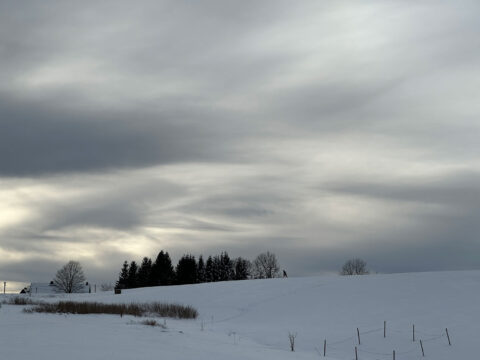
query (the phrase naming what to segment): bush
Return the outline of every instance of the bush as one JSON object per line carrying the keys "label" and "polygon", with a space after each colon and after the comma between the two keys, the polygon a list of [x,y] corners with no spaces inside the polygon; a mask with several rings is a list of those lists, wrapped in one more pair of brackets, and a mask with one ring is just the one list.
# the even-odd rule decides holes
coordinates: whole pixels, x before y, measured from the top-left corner
{"label": "bush", "polygon": [[167,317],[181,319],[196,319],[198,316],[198,311],[192,307],[176,304],[155,303],[137,304],[133,303],[129,304],[107,304],[95,302],[83,302],[61,301],[56,303],[43,303],[29,309],[24,310],[27,312],[73,314],[113,314],[122,316],[125,315],[130,315],[138,317],[152,315],[162,317]]}
{"label": "bush", "polygon": [[146,319],[148,320],[144,320],[140,322],[143,325],[154,326],[158,326],[158,324],[156,320],[150,319]]}
{"label": "bush", "polygon": [[107,283],[103,283],[102,285],[101,283],[100,290],[103,292],[112,291],[114,290],[114,286],[111,284]]}
{"label": "bush", "polygon": [[366,267],[367,263],[364,260],[356,258],[355,258],[348,260],[343,266],[340,273],[342,275],[364,275],[369,274],[369,272]]}
{"label": "bush", "polygon": [[141,321],[140,324],[148,326],[156,327],[160,327],[164,329],[166,329],[166,325],[158,323],[156,320],[152,319],[148,319]]}
{"label": "bush", "polygon": [[3,304],[14,305],[36,305],[40,303],[32,300],[32,299],[25,297],[15,296],[17,297],[11,297],[2,301]]}

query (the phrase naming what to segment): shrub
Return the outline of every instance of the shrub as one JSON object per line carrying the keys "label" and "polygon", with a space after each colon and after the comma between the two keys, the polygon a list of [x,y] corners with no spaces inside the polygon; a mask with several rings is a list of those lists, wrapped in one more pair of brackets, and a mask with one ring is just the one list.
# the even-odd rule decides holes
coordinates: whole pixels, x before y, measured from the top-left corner
{"label": "shrub", "polygon": [[144,320],[140,322],[142,325],[153,326],[159,326],[159,324],[156,320],[152,319],[146,319],[148,320]]}
{"label": "shrub", "polygon": [[15,297],[11,297],[2,301],[3,304],[14,305],[36,305],[40,303],[41,302],[35,301],[32,300],[32,299],[24,297],[17,296]]}
{"label": "shrub", "polygon": [[107,283],[103,283],[102,285],[101,283],[100,290],[103,292],[112,291],[114,290],[114,286],[111,284]]}
{"label": "shrub", "polygon": [[131,315],[137,317],[152,315],[162,317],[168,317],[180,319],[196,319],[198,315],[198,311],[192,307],[176,304],[153,303],[139,304],[134,303],[128,304],[109,304],[94,302],[83,302],[61,301],[56,303],[43,303],[26,310],[26,312],[51,313],[70,314],[113,314],[122,316],[125,315]]}
{"label": "shrub", "polygon": [[355,258],[348,260],[343,266],[340,272],[341,275],[364,275],[369,274],[369,272],[366,267],[367,263],[364,260],[356,258]]}

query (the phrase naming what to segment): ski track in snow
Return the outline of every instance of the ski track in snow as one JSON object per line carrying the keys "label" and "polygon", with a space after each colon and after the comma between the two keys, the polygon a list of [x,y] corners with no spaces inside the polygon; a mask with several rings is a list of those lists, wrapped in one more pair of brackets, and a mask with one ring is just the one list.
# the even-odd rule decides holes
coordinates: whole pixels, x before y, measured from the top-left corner
{"label": "ski track in snow", "polygon": [[[0,314],[0,353],[2,359],[28,360],[77,359],[132,359],[146,357],[155,357],[177,359],[290,359],[317,359],[323,356],[323,340],[327,338],[327,360],[353,360],[355,346],[360,360],[390,360],[394,349],[398,360],[422,360],[419,340],[422,339],[427,359],[443,360],[476,358],[476,335],[480,329],[480,312],[477,307],[480,297],[480,271],[429,273],[382,275],[355,277],[332,276],[227,282],[126,290],[121,296],[107,293],[48,296],[32,296],[42,301],[73,300],[123,303],[160,301],[190,304],[199,310],[200,315],[198,320],[166,319],[167,328],[143,326],[138,323],[140,319],[128,316],[25,314],[22,306],[1,305]],[[289,351],[288,332],[297,333],[295,353]],[[452,345],[448,345],[444,327],[449,329]],[[387,321],[387,337],[383,339],[383,321]],[[359,327],[362,342],[358,344],[356,327]],[[412,342],[412,326],[414,322],[416,341]]]}

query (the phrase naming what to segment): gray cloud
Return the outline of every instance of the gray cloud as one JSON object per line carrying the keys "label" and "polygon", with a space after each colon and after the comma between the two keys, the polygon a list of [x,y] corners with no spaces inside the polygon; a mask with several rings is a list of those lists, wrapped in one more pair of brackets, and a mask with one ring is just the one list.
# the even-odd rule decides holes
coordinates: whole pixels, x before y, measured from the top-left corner
{"label": "gray cloud", "polygon": [[480,199],[480,186],[479,188],[480,174],[476,171],[464,171],[444,174],[443,176],[417,179],[412,178],[408,179],[398,179],[398,181],[393,183],[377,182],[373,181],[369,182],[341,181],[327,185],[325,187],[332,191],[357,196],[369,197],[384,200],[400,202],[410,202],[424,204],[435,204],[446,205],[460,210],[472,207],[476,207]]}
{"label": "gray cloud", "polygon": [[221,119],[231,119],[235,117],[224,113],[217,113],[205,109],[197,108],[186,111],[181,110],[175,113],[171,110],[160,111],[156,116],[139,109],[122,112],[110,111],[101,111],[94,113],[85,110],[79,110],[74,113],[45,108],[43,104],[0,102],[2,131],[0,135],[0,160],[2,164],[0,175],[7,176],[25,176],[75,172],[90,172],[127,167],[135,168],[161,164],[198,161],[219,162],[238,160],[242,157],[235,144],[248,133],[248,128],[231,126],[235,133],[230,134],[224,124],[213,125]]}
{"label": "gray cloud", "polygon": [[124,1],[108,1],[97,4],[50,1],[36,2],[3,1],[0,5],[0,243],[1,276],[16,281],[41,280],[74,254],[90,268],[90,277],[96,281],[114,277],[122,260],[154,255],[163,247],[177,257],[186,252],[209,254],[224,250],[250,258],[267,249],[276,252],[292,276],[336,271],[346,257],[361,256],[380,272],[477,268],[480,264],[471,254],[478,253],[479,143],[478,63],[480,59],[478,2],[370,2],[317,1],[297,3],[278,1],[229,3],[214,1],[195,3],[144,1],[140,6]]}

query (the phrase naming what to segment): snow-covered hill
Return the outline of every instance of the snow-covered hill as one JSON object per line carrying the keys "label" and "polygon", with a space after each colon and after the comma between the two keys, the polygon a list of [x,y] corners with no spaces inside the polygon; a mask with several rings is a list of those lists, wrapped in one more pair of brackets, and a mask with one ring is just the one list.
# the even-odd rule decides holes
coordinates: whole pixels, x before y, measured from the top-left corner
{"label": "snow-covered hill", "polygon": [[[143,358],[176,359],[323,359],[323,341],[327,339],[327,359],[354,360],[357,345],[359,360],[376,359],[392,359],[392,351],[396,351],[396,360],[422,358],[419,340],[423,340],[426,358],[440,360],[478,358],[476,344],[480,328],[480,271],[466,271],[342,277],[336,276],[243,281],[127,290],[121,295],[102,293],[70,296],[76,300],[111,302],[138,302],[165,301],[193,305],[201,314],[197,320],[166,320],[167,329],[139,325],[136,318],[102,315],[98,316],[29,314],[21,313],[21,307],[5,305],[0,310],[0,351],[4,359],[139,359]],[[295,353],[289,350],[288,333],[296,334]],[[448,345],[445,330],[448,326],[452,346]],[[412,324],[416,327],[416,342],[412,341]],[[387,322],[386,338],[382,337],[384,321]],[[361,344],[357,344],[357,326],[360,332]]]}

